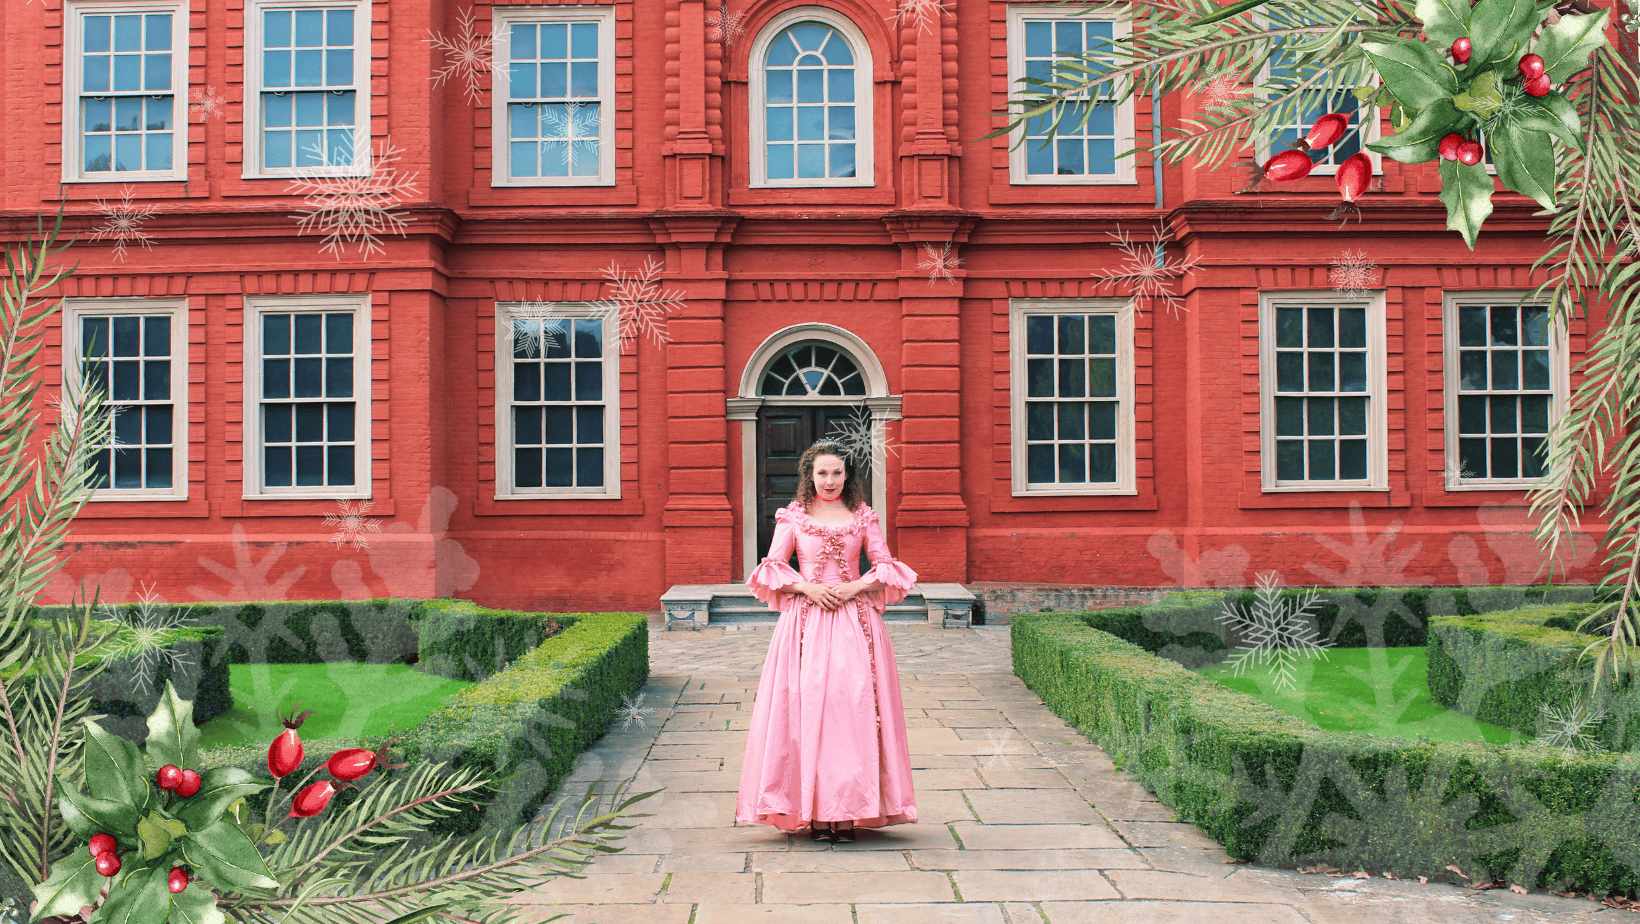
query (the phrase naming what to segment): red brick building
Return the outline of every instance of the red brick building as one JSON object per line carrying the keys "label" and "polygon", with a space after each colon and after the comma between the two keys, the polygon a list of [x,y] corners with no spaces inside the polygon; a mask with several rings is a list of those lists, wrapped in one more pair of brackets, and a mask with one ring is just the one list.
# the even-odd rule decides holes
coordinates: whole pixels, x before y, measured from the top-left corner
{"label": "red brick building", "polygon": [[[461,595],[495,606],[651,609],[670,585],[739,581],[766,549],[769,517],[790,497],[794,456],[831,421],[860,420],[889,436],[870,489],[897,555],[932,582],[1024,581],[1106,586],[1244,584],[1272,569],[1292,584],[1531,582],[1539,567],[1524,498],[1540,464],[1535,448],[1580,379],[1572,373],[1603,319],[1575,319],[1558,339],[1539,308],[1517,306],[1548,225],[1528,199],[1503,191],[1473,253],[1446,226],[1434,168],[1377,161],[1363,221],[1340,228],[1325,217],[1337,199],[1330,151],[1311,177],[1238,197],[1242,172],[1163,168],[1114,154],[1200,111],[1199,96],[1105,104],[1050,147],[989,139],[1013,81],[1126,26],[1055,5],[968,0],[896,13],[880,0],[623,0],[601,5],[362,0],[45,0],[4,5],[4,225],[12,241],[66,199],[79,267],[40,359],[43,400],[84,356],[113,389],[120,443],[95,461],[108,481],[77,519],[53,600],[84,578],[120,600],[147,586],[165,600]],[[1178,309],[1101,275],[1139,270],[1158,226],[1171,237],[1164,256]],[[1590,511],[1574,577],[1595,580],[1600,519]],[[610,298],[666,321],[621,331]]]}

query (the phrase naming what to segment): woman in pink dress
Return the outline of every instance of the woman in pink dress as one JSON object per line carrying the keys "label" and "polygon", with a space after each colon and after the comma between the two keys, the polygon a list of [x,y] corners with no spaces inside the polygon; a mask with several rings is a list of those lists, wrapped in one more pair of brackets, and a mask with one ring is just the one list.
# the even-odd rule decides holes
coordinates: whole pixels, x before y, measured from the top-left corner
{"label": "woman in pink dress", "polygon": [[[823,440],[808,448],[799,462],[799,497],[778,513],[770,553],[745,581],[759,600],[780,610],[759,684],[739,788],[737,820],[772,825],[788,833],[808,824],[815,841],[852,842],[855,828],[911,823],[917,820],[899,680],[892,646],[882,616],[885,606],[903,600],[918,575],[891,556],[875,511],[864,503],[864,492],[841,444]],[[874,566],[864,576],[854,574],[863,543]],[[794,571],[787,562],[795,546],[802,571]]]}

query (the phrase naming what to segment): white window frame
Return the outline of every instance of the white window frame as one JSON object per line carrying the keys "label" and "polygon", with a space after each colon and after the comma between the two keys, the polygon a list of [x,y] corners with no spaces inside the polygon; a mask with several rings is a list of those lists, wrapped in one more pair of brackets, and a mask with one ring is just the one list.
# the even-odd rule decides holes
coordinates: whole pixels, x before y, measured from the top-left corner
{"label": "white window frame", "polygon": [[[1261,477],[1263,493],[1362,491],[1388,491],[1387,393],[1385,316],[1386,298],[1382,289],[1362,297],[1344,297],[1331,290],[1261,292],[1259,298],[1259,360]],[[1364,307],[1366,311],[1366,366],[1368,409],[1367,429],[1368,447],[1368,477],[1363,481],[1332,482],[1328,481],[1276,484],[1276,433],[1275,404],[1277,379],[1276,360],[1276,310],[1281,307]]]}
{"label": "white window frame", "polygon": [[188,299],[71,298],[64,300],[62,350],[64,395],[79,394],[82,387],[79,366],[83,351],[81,320],[85,317],[132,315],[143,316],[170,315],[170,330],[173,457],[172,462],[172,487],[168,489],[132,488],[121,489],[112,487],[95,489],[88,502],[165,501],[184,501],[188,499],[189,412]]}
{"label": "white window frame", "polygon": [[[155,0],[114,5],[93,0],[68,0],[64,11],[63,90],[62,118],[64,151],[62,181],[81,183],[118,183],[187,180],[190,90],[188,81],[189,47],[189,9],[182,0]],[[97,15],[172,13],[172,58],[173,130],[172,168],[168,170],[118,171],[90,174],[83,170],[84,158],[81,107],[83,68],[83,16],[87,13]]]}
{"label": "white window frame", "polygon": [[[371,94],[372,0],[250,0],[245,9],[244,46],[244,78],[242,179],[259,179],[326,176],[368,176],[370,168],[370,153],[373,149]],[[355,162],[350,166],[299,166],[265,169],[261,167],[262,151],[261,96],[262,92],[263,12],[269,8],[322,7],[348,7],[354,8],[354,22]]]}
{"label": "white window frame", "polygon": [[[1025,20],[1046,18],[1069,21],[1088,19],[1109,20],[1113,22],[1113,40],[1131,36],[1131,21],[1125,18],[1121,7],[1108,5],[1100,6],[1070,7],[1057,3],[1008,4],[1007,25],[1007,51],[1008,87],[1014,87],[1018,79],[1024,76]],[[1012,147],[1009,153],[1010,185],[1137,185],[1136,157],[1117,157],[1113,175],[1049,176],[1032,176],[1027,172],[1030,141]],[[1115,153],[1119,155],[1135,147],[1135,97],[1131,96],[1115,106]]]}
{"label": "white window frame", "polygon": [[[621,342],[618,322],[611,318],[603,306],[587,302],[497,302],[495,314],[495,410],[496,500],[545,499],[581,500],[621,498]],[[569,319],[603,317],[602,372],[602,392],[604,396],[604,484],[600,487],[562,487],[519,488],[515,486],[513,433],[511,413],[514,393],[512,368],[513,336],[511,309],[529,306],[538,311],[543,304],[550,305],[554,316]]]}
{"label": "white window frame", "polygon": [[[493,8],[494,63],[492,67],[492,115],[491,119],[492,187],[615,186],[615,15],[613,6],[537,7],[498,7]],[[596,177],[511,177],[510,134],[508,111],[510,92],[510,28],[515,23],[583,21],[598,19],[599,33],[599,172]]]}
{"label": "white window frame", "polygon": [[[1460,377],[1459,309],[1465,306],[1519,303],[1531,290],[1481,290],[1443,293],[1443,355],[1442,359],[1444,424],[1443,443],[1443,470],[1448,470],[1457,464],[1459,459],[1458,405]],[[1566,411],[1571,393],[1570,382],[1569,332],[1566,314],[1557,317],[1551,312],[1549,325],[1550,383],[1553,393],[1550,401],[1549,424],[1551,429]],[[1446,492],[1488,491],[1517,491],[1530,488],[1538,480],[1530,477],[1511,479],[1463,479],[1455,484],[1443,473]],[[1550,308],[1548,301],[1538,303]]]}
{"label": "white window frame", "polygon": [[[842,13],[816,6],[804,6],[784,11],[770,20],[753,42],[749,54],[749,88],[750,188],[874,187],[875,146],[874,139],[875,110],[874,87],[874,65],[870,46],[861,30]],[[766,93],[765,62],[769,45],[787,27],[808,19],[834,27],[848,41],[855,63],[856,177],[793,178],[772,180],[767,177],[767,160],[765,102]]]}
{"label": "white window frame", "polygon": [[[1379,108],[1369,105],[1370,101],[1359,101],[1358,112],[1360,152],[1366,154],[1371,163],[1371,176],[1383,176],[1383,155],[1368,148],[1367,143],[1381,140],[1380,120],[1382,115]],[[1280,152],[1273,149],[1271,136],[1259,135],[1255,140],[1256,159],[1261,163]],[[1338,164],[1315,162],[1309,176],[1335,176]],[[1258,77],[1259,86],[1270,80],[1272,60],[1266,60],[1261,66]],[[1266,28],[1270,26],[1269,19],[1255,13],[1254,20]],[[1369,82],[1373,86],[1382,86],[1381,78],[1374,73]],[[1259,97],[1267,101],[1270,94],[1258,93]],[[1340,87],[1341,92],[1348,93],[1350,88]]]}
{"label": "white window frame", "polygon": [[[244,405],[242,424],[243,500],[324,499],[367,499],[372,496],[371,449],[372,398],[371,389],[371,296],[367,293],[355,295],[300,296],[246,296],[244,305],[243,370]],[[261,404],[262,380],[262,314],[320,311],[351,311],[355,313],[354,341],[355,459],[355,484],[351,490],[318,490],[301,486],[267,488],[263,484],[263,460]]]}
{"label": "white window frame", "polygon": [[[1135,383],[1135,330],[1133,302],[1127,298],[1059,299],[1020,298],[1009,301],[1010,426],[1011,494],[1017,497],[1092,496],[1137,495],[1134,387]],[[1116,420],[1116,481],[1110,484],[1030,486],[1026,452],[1027,348],[1025,319],[1030,315],[1109,314],[1115,316],[1116,356],[1116,394],[1118,401]]]}

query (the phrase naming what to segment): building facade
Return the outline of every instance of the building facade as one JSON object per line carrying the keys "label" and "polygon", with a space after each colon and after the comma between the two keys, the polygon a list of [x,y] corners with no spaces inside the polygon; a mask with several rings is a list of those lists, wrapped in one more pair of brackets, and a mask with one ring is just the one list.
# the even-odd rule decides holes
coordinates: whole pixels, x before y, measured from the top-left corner
{"label": "building facade", "polygon": [[[48,600],[66,601],[83,579],[109,599],[226,600],[458,595],[499,607],[652,610],[670,585],[740,581],[767,549],[773,512],[792,496],[797,455],[819,434],[845,428],[859,439],[892,548],[926,580],[1142,587],[1244,585],[1273,570],[1288,584],[1523,583],[1543,579],[1525,495],[1542,468],[1542,438],[1580,380],[1575,370],[1604,321],[1598,306],[1556,331],[1543,307],[1523,303],[1548,223],[1527,198],[1503,191],[1474,251],[1446,227],[1436,170],[1377,158],[1360,222],[1333,223],[1334,169],[1361,141],[1324,153],[1311,177],[1237,196],[1245,174],[1116,156],[1249,87],[1203,77],[1202,94],[1101,103],[1051,144],[991,138],[1016,80],[1127,28],[1113,9],[985,0],[891,6],[878,0],[624,0],[603,4],[350,0],[43,0],[0,11],[8,64],[0,99],[16,128],[5,137],[4,235],[16,241],[65,200],[78,265],[38,360],[41,399],[88,374],[111,389],[117,443],[92,459],[103,485],[77,518]],[[1586,514],[1568,577],[1596,581],[1600,516]],[[1262,158],[1302,132],[1318,110],[1246,153]],[[1362,114],[1344,87],[1332,107]]]}

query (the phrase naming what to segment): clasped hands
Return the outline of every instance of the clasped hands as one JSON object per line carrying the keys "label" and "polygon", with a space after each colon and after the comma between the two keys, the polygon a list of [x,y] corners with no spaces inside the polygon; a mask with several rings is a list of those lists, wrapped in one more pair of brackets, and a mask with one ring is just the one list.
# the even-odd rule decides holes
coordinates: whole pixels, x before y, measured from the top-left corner
{"label": "clasped hands", "polygon": [[835,610],[845,602],[852,599],[864,590],[867,585],[859,581],[851,581],[835,584],[825,584],[809,582],[800,583],[796,590],[813,603],[825,610]]}

